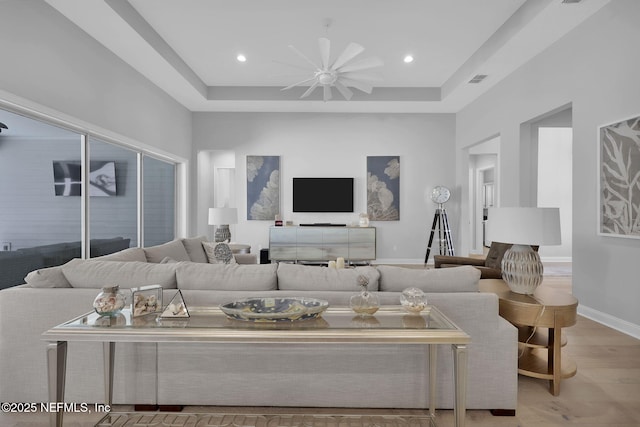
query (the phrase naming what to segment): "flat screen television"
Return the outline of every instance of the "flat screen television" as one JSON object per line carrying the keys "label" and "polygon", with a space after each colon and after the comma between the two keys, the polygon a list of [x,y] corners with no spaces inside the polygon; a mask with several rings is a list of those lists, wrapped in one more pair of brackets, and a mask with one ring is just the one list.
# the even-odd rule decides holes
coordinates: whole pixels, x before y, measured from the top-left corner
{"label": "flat screen television", "polygon": [[293,178],[293,212],[354,212],[354,178]]}

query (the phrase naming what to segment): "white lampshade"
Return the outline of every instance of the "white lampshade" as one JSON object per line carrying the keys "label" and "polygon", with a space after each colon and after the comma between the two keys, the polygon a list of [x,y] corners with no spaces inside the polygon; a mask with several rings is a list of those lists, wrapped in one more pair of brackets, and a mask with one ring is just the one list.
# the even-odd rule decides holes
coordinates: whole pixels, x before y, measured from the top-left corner
{"label": "white lampshade", "polygon": [[487,239],[491,241],[527,245],[561,245],[561,234],[559,208],[515,207],[506,208],[489,208],[487,219]]}
{"label": "white lampshade", "polygon": [[208,221],[208,225],[222,225],[237,224],[237,208],[221,207],[223,208],[209,208]]}

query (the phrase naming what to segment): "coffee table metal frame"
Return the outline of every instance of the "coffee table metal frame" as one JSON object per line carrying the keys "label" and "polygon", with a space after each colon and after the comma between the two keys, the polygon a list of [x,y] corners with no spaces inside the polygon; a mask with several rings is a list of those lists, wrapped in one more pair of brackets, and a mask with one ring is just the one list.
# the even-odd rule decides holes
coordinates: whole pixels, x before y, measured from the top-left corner
{"label": "coffee table metal frame", "polygon": [[[467,345],[470,341],[470,337],[434,307],[430,306],[421,315],[430,322],[438,324],[437,328],[427,327],[387,327],[383,329],[355,327],[306,327],[298,328],[299,322],[278,322],[277,328],[264,328],[251,322],[234,321],[235,327],[209,327],[177,328],[148,325],[118,327],[91,325],[87,319],[96,317],[94,313],[85,314],[48,330],[41,336],[47,341],[48,385],[50,402],[64,402],[67,341],[103,342],[105,390],[105,403],[111,405],[113,392],[114,357],[116,342],[129,342],[177,343],[182,342],[220,343],[231,342],[239,343],[306,344],[342,343],[347,344],[402,344],[427,345],[429,353],[429,412],[432,422],[435,418],[436,386],[436,363],[437,345],[452,345],[454,369],[454,415],[456,427],[464,427],[466,410],[467,355]],[[213,319],[227,319],[218,308],[204,307],[190,307],[191,321],[199,316],[209,316]],[[407,315],[399,306],[384,306],[376,313],[376,317],[396,316],[396,321]],[[332,316],[354,316],[350,309],[345,307],[331,307],[321,316],[331,325]],[[61,427],[63,422],[63,411],[50,413],[50,426]],[[239,327],[237,322],[244,324]],[[300,322],[314,322],[307,320]]]}

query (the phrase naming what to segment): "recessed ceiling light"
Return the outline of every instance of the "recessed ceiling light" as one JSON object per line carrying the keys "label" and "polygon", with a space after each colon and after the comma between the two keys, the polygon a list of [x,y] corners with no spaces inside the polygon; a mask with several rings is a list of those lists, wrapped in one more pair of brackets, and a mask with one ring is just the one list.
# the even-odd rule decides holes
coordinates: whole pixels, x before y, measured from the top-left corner
{"label": "recessed ceiling light", "polygon": [[410,63],[414,61],[414,57],[411,55],[406,55],[403,60],[406,63]]}
{"label": "recessed ceiling light", "polygon": [[238,54],[236,58],[238,60],[236,61],[242,62],[246,62],[247,58],[242,54]]}

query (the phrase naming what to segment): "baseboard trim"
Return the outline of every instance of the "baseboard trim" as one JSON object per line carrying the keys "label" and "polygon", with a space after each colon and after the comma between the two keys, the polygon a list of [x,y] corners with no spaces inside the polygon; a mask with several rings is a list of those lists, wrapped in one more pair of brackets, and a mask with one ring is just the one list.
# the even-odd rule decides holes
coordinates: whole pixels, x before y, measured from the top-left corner
{"label": "baseboard trim", "polygon": [[609,327],[631,336],[637,339],[640,339],[640,325],[638,325],[610,315],[583,305],[579,305],[577,311],[578,314]]}

